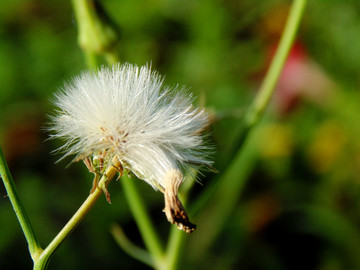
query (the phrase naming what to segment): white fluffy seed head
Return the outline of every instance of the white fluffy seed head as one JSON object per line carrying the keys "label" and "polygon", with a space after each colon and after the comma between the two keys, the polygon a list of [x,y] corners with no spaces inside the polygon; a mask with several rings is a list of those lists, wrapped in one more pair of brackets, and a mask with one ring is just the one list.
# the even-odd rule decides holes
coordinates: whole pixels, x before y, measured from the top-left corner
{"label": "white fluffy seed head", "polygon": [[202,110],[195,108],[191,103],[191,96],[182,89],[176,89],[172,90],[163,86],[163,79],[156,72],[152,72],[148,66],[138,67],[130,64],[115,65],[111,68],[104,67],[94,72],[85,72],[76,77],[55,95],[54,103],[58,108],[55,115],[51,117],[51,121],[49,129],[52,138],[61,138],[67,141],[59,150],[65,152],[65,156],[76,155],[76,160],[104,153],[109,161],[115,154],[124,168],[131,171],[138,177],[146,181],[155,188],[164,186],[163,179],[168,171],[174,169],[184,170],[201,165],[209,166],[212,162],[207,159],[208,149],[204,144],[201,133],[208,123],[207,114]]}

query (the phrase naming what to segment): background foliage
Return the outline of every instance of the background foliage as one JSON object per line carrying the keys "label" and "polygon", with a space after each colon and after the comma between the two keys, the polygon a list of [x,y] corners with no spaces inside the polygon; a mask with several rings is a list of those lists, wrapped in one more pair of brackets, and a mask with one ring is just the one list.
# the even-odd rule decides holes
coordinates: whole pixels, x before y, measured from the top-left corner
{"label": "background foliage", "polygon": [[[198,231],[188,237],[180,265],[193,269],[358,269],[360,265],[360,128],[358,117],[360,110],[360,33],[360,3],[353,1],[311,1],[307,7],[298,38],[291,52],[267,116],[256,134],[256,161],[250,177],[229,219],[212,247],[203,254],[201,250],[208,225],[203,215],[194,215],[193,221],[200,224]],[[269,63],[288,12],[289,1],[222,1],[108,0],[103,2],[104,8],[118,27],[121,39],[116,48],[122,60],[140,65],[151,62],[153,67],[166,75],[166,84],[186,84],[198,97],[198,104],[208,107],[212,118],[211,136],[216,148],[216,168],[221,172],[229,162],[239,127],[239,120],[245,108],[251,101]],[[41,242],[48,243],[87,196],[91,186],[92,177],[80,163],[66,168],[70,159],[54,165],[59,156],[49,154],[60,142],[46,141],[47,136],[42,130],[52,109],[49,99],[62,83],[87,67],[76,41],[77,32],[71,4],[66,1],[19,1],[2,0],[0,6],[0,140],[19,192]],[[81,224],[59,249],[52,260],[49,269],[98,269],[99,265],[105,269],[147,269],[144,265],[125,254],[115,242],[109,232],[110,225],[115,222],[122,226],[130,239],[142,246],[141,240],[119,184],[114,182],[109,188],[112,198],[112,206],[101,199]],[[30,269],[32,264],[25,241],[4,189],[0,185],[0,269]],[[163,207],[162,194],[154,192],[144,183],[138,180],[137,184],[160,231],[166,236],[170,227],[161,211]],[[217,175],[207,172],[201,179],[202,185],[196,184],[190,195],[190,205],[210,187]]]}

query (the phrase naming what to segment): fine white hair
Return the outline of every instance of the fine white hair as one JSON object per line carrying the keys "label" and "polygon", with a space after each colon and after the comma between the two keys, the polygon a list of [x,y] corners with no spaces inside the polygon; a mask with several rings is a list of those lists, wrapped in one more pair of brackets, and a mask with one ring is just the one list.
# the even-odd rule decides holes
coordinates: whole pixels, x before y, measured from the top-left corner
{"label": "fine white hair", "polygon": [[98,153],[105,153],[109,160],[116,155],[124,169],[132,171],[137,177],[146,181],[156,189],[164,187],[164,178],[167,172],[174,169],[183,171],[193,167],[197,168],[202,165],[210,166],[212,162],[207,159],[209,148],[204,145],[204,138],[201,133],[208,123],[208,117],[204,110],[196,108],[192,105],[192,98],[183,87],[173,89],[163,86],[163,79],[157,72],[153,72],[148,66],[139,67],[131,64],[116,64],[111,68],[103,67],[95,71],[84,72],[65,85],[55,96],[54,103],[57,108],[56,112],[51,118],[49,129],[52,138],[61,138],[66,140],[65,144],[57,150],[64,151],[64,156],[76,155],[76,159],[92,157]]}

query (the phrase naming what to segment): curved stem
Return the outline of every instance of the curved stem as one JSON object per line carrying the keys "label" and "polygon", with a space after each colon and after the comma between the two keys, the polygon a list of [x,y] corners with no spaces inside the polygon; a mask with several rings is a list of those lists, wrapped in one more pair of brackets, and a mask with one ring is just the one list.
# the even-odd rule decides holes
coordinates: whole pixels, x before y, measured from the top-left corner
{"label": "curved stem", "polygon": [[252,104],[246,113],[244,121],[246,125],[250,128],[257,123],[261,119],[275,89],[276,84],[281,73],[290,50],[296,35],[305,7],[307,0],[295,0],[292,4],[284,30],[274,57],[262,83],[256,96]]}
{"label": "curved stem", "polygon": [[255,164],[256,158],[256,151],[255,147],[256,143],[254,136],[249,137],[249,133],[254,130],[254,126],[260,121],[274,91],[276,83],[280,75],[286,59],[293,42],[305,8],[306,0],[295,0],[292,5],[285,28],[275,55],[258,93],[254,101],[245,115],[243,129],[232,161],[228,166],[222,176],[215,184],[216,186],[210,190],[211,194],[205,194],[205,200],[202,196],[199,201],[202,207],[208,201],[207,198],[212,198],[199,220],[204,222],[198,225],[205,227],[193,237],[192,241],[196,242],[197,251],[196,255],[198,260],[200,256],[205,256],[207,251],[210,246],[216,239],[216,237],[228,219],[232,210],[235,206],[247,179]]}
{"label": "curved stem", "polygon": [[120,226],[116,224],[113,224],[110,230],[115,240],[121,248],[131,256],[136,259],[148,265],[153,268],[155,268],[154,259],[147,251],[137,246],[130,241],[125,234]]}
{"label": "curved stem", "polygon": [[166,255],[167,267],[168,270],[173,270],[177,269],[181,249],[183,246],[185,239],[185,234],[174,226],[172,226],[169,238]]}
{"label": "curved stem", "polygon": [[9,198],[15,213],[22,229],[28,244],[29,251],[32,258],[34,261],[38,257],[42,250],[37,238],[32,227],[30,220],[20,199],[17,193],[16,188],[8,167],[3,153],[0,147],[0,174]]}
{"label": "curved stem", "polygon": [[42,269],[46,269],[48,263],[51,257],[54,252],[66,238],[77,226],[83,219],[93,206],[99,198],[103,192],[102,187],[110,182],[117,172],[118,172],[116,168],[120,166],[120,163],[116,157],[112,160],[114,166],[109,166],[105,173],[99,182],[98,186],[93,193],[91,193],[78,210],[58,234],[52,241],[44,250],[39,257],[35,262],[34,267],[37,270]]}
{"label": "curved stem", "polygon": [[149,216],[146,210],[144,203],[139,194],[132,179],[130,179],[127,177],[123,176],[121,183],[124,189],[124,193],[128,202],[131,211],[135,219],[136,223],[143,238],[145,245],[151,254],[154,258],[155,264],[157,269],[164,269],[164,252],[161,243],[160,239],[156,232]]}

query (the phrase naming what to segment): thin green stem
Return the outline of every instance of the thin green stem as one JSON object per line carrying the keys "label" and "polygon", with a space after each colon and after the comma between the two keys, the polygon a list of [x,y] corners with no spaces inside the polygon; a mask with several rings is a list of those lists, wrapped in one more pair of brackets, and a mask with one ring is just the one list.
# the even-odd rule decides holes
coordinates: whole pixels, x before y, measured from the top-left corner
{"label": "thin green stem", "polygon": [[35,262],[34,266],[34,270],[39,270],[46,269],[48,264],[51,257],[55,251],[72,231],[73,231],[91,209],[103,192],[103,187],[108,185],[113,178],[117,172],[116,168],[120,166],[118,159],[114,158],[112,162],[113,166],[109,166],[105,173],[102,177],[98,184],[98,186],[93,193],[91,193],[81,206],[68,222],[62,229],[58,234],[52,241],[44,250],[39,257]]}
{"label": "thin green stem", "polygon": [[42,249],[35,234],[31,224],[30,220],[20,199],[17,192],[15,185],[8,167],[3,153],[0,147],[0,172],[2,180],[6,189],[8,198],[9,198],[13,208],[21,227],[27,241],[30,254],[33,260],[36,260],[41,253]]}
{"label": "thin green stem", "polygon": [[129,204],[130,209],[134,217],[144,241],[145,245],[151,254],[154,258],[157,269],[164,269],[164,253],[159,236],[156,232],[149,216],[145,209],[146,209],[144,203],[135,186],[133,179],[123,176],[121,182],[124,189],[124,193],[127,200]]}
{"label": "thin green stem", "polygon": [[[239,151],[242,151],[245,142],[253,128],[260,122],[269,103],[279,77],[283,68],[285,62],[294,40],[306,5],[307,0],[295,0],[292,4],[286,24],[277,49],[270,66],[267,72],[256,96],[254,100],[245,113],[242,123],[241,122],[242,128],[238,140],[235,146],[233,147],[234,151],[229,153],[234,164],[235,162],[236,156],[239,156]],[[206,202],[211,198],[217,187],[213,186],[207,189],[203,196],[195,203],[196,209],[201,209]],[[219,180],[223,186],[224,182]],[[212,185],[218,185],[216,183]]]}
{"label": "thin green stem", "polygon": [[201,228],[190,240],[196,247],[196,251],[189,252],[190,259],[202,260],[200,259],[206,256],[208,250],[216,239],[218,234],[229,219],[233,210],[237,203],[240,195],[245,185],[246,181],[249,177],[255,166],[257,158],[256,143],[255,136],[251,136],[244,145],[229,167],[222,175],[213,193],[210,200],[203,211],[201,211],[198,217],[199,222],[198,227]]}
{"label": "thin green stem", "polygon": [[121,248],[131,256],[136,259],[148,265],[153,268],[155,268],[154,259],[147,251],[133,244],[127,237],[120,226],[116,224],[113,224],[110,229],[111,233],[118,244]]}
{"label": "thin green stem", "polygon": [[181,250],[183,246],[185,239],[185,233],[179,230],[174,226],[171,227],[171,228],[168,245],[167,248],[166,256],[167,268],[169,270],[173,270],[177,269],[178,263],[180,256]]}
{"label": "thin green stem", "polygon": [[289,14],[284,30],[277,49],[268,71],[261,85],[258,93],[249,109],[245,115],[245,122],[249,128],[258,123],[263,115],[266,108],[269,103],[279,77],[282,71],[283,67],[288,55],[296,35],[306,4],[307,0],[295,0],[292,5]]}
{"label": "thin green stem", "polygon": [[[260,122],[269,103],[275,88],[276,83],[280,75],[296,34],[298,28],[306,5],[307,0],[294,0],[290,10],[288,18],[276,52],[257,94],[254,100],[245,113],[242,123],[242,128],[237,143],[234,147],[234,151],[230,154],[233,160],[235,160],[244,145],[245,142],[253,128]],[[209,190],[195,203],[197,209],[200,209],[208,200],[212,195],[215,190],[215,187],[206,189]],[[219,182],[224,183],[220,179]]]}
{"label": "thin green stem", "polygon": [[[284,65],[285,61],[293,42],[306,4],[306,0],[295,0],[292,5],[286,25],[277,50],[272,62],[258,93],[253,103],[249,108],[244,119],[244,128],[240,136],[239,144],[237,146],[233,160],[217,182],[215,188],[211,189],[212,195],[205,194],[207,198],[212,198],[204,211],[198,220],[207,222],[198,225],[204,228],[191,239],[196,243],[197,250],[196,253],[197,259],[206,255],[206,252],[211,245],[229,217],[234,208],[244,186],[254,166],[256,159],[256,152],[254,136],[249,137],[250,132],[254,130],[255,125],[259,123],[263,116],[266,108],[274,91],[276,83]],[[206,199],[201,201],[202,206],[206,201]]]}

